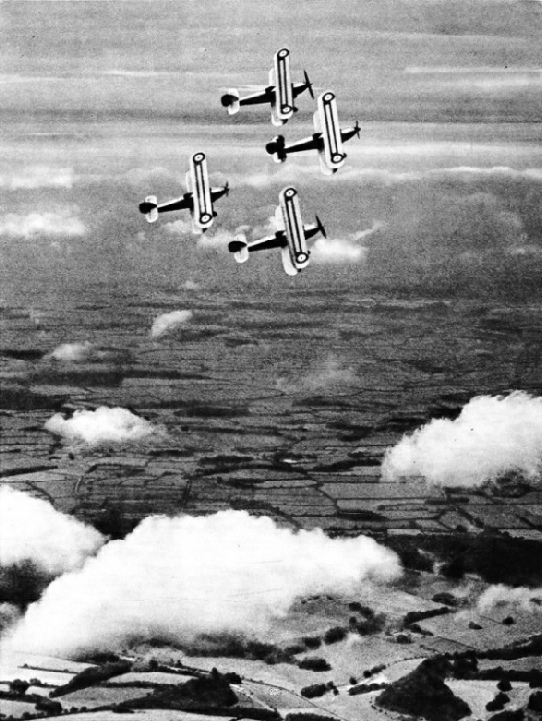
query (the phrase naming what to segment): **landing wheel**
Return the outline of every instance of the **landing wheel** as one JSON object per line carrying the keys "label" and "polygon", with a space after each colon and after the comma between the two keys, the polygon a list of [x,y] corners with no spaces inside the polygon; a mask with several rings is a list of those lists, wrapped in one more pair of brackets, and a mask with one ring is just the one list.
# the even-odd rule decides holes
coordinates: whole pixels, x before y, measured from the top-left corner
{"label": "landing wheel", "polygon": [[200,222],[204,224],[208,223],[212,218],[213,217],[209,214],[205,213],[200,216]]}
{"label": "landing wheel", "polygon": [[205,158],[205,154],[200,152],[201,153],[196,153],[194,156],[194,161],[198,163],[202,162]]}

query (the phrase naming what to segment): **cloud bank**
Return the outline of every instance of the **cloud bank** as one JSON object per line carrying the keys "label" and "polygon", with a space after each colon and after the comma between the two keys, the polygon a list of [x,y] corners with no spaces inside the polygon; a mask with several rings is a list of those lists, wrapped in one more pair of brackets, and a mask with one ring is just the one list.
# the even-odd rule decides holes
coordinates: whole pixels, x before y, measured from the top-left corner
{"label": "cloud bank", "polygon": [[0,217],[0,236],[8,236],[16,238],[30,239],[40,236],[68,236],[83,236],[86,232],[86,227],[82,221],[69,210],[53,212],[33,213],[25,215],[10,213]]}
{"label": "cloud bank", "polygon": [[49,575],[57,575],[80,568],[87,557],[94,554],[104,541],[104,537],[93,528],[71,517],[59,512],[49,503],[3,485],[0,489],[0,566],[11,566],[30,561],[41,571]]}
{"label": "cloud bank", "polygon": [[122,444],[142,441],[155,434],[163,435],[164,431],[159,427],[123,408],[118,407],[112,408],[100,407],[95,410],[78,410],[74,412],[73,417],[66,419],[61,413],[57,413],[45,423],[45,429],[50,432],[61,437],[70,442],[81,443],[94,447],[104,444]]}
{"label": "cloud bank", "polygon": [[0,173],[0,188],[6,188],[12,190],[20,190],[44,188],[58,188],[71,189],[73,186],[74,174],[72,168],[57,168],[45,166],[32,166],[13,173]]}
{"label": "cloud bank", "polygon": [[278,527],[271,519],[250,517],[249,513],[229,510],[205,517],[152,517],[145,519],[125,540],[108,542],[80,571],[67,574],[53,581],[39,601],[30,606],[24,619],[15,629],[11,644],[16,649],[69,655],[84,649],[105,649],[135,641],[158,638],[174,643],[188,640],[202,633],[235,632],[250,634],[269,631],[273,620],[285,616],[293,602],[304,595],[320,593],[350,594],[360,591],[362,583],[370,579],[379,582],[391,581],[401,572],[396,555],[370,538],[330,539],[320,530],[295,532]]}
{"label": "cloud bank", "polygon": [[407,476],[422,476],[430,483],[441,486],[478,487],[507,473],[517,471],[530,480],[539,480],[542,466],[542,399],[523,392],[515,392],[508,396],[482,396],[474,398],[463,408],[458,418],[454,421],[443,419],[434,420],[411,435],[407,435],[394,447],[386,453],[382,469],[385,480],[395,481]]}
{"label": "cloud bank", "polygon": [[155,319],[151,328],[150,333],[151,337],[155,339],[161,338],[174,330],[180,326],[185,324],[190,321],[193,316],[193,312],[189,310],[182,310],[163,314]]}

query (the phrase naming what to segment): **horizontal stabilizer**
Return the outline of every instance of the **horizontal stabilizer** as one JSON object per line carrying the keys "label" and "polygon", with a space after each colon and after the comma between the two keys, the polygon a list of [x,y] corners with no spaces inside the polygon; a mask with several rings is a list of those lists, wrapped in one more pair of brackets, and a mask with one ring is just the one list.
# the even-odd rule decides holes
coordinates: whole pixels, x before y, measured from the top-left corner
{"label": "horizontal stabilizer", "polygon": [[242,235],[237,235],[235,239],[229,243],[228,248],[229,252],[233,253],[235,259],[237,263],[244,263],[248,260],[249,256],[249,252],[246,240]]}
{"label": "horizontal stabilizer", "polygon": [[144,214],[146,218],[147,222],[151,223],[156,222],[158,217],[158,213],[157,196],[147,196],[144,202],[139,205],[140,212]]}
{"label": "horizontal stabilizer", "polygon": [[277,135],[272,141],[266,144],[265,148],[267,153],[273,156],[273,160],[277,163],[281,163],[286,161],[287,157],[285,139],[283,135]]}
{"label": "horizontal stabilizer", "polygon": [[238,113],[240,108],[240,95],[238,90],[234,88],[230,88],[227,94],[222,96],[221,101],[223,107],[227,108],[229,114],[232,115]]}

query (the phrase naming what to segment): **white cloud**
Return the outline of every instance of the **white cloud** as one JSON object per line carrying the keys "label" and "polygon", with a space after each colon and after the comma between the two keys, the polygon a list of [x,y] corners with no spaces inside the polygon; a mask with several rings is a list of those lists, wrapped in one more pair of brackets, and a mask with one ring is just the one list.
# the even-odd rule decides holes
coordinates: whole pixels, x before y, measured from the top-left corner
{"label": "white cloud", "polygon": [[192,233],[192,222],[183,218],[178,219],[170,222],[168,222],[163,225],[163,229],[168,233],[175,235],[184,235]]}
{"label": "white cloud", "polygon": [[52,351],[43,358],[45,359],[49,359],[61,361],[82,362],[92,359],[95,353],[95,348],[93,344],[87,341],[82,342],[60,344]]}
{"label": "white cloud", "polygon": [[190,279],[189,279],[184,283],[183,288],[187,290],[196,290],[200,289],[201,285],[198,283]]}
{"label": "white cloud", "polygon": [[537,588],[517,587],[513,588],[501,584],[490,586],[480,597],[478,603],[478,607],[482,613],[490,611],[495,607],[504,606],[511,606],[523,611],[535,613],[542,613],[542,588]]}
{"label": "white cloud", "polygon": [[0,235],[29,239],[39,236],[83,236],[86,231],[85,224],[68,210],[55,212],[33,213],[25,215],[10,213],[0,217]]}
{"label": "white cloud", "polygon": [[104,537],[94,529],[75,519],[59,512],[48,502],[15,490],[8,486],[2,486],[0,490],[0,566],[14,565],[30,560],[41,570],[49,574],[56,575],[80,568],[87,557],[94,554],[104,541]]}
{"label": "white cloud", "polygon": [[364,260],[367,254],[367,249],[349,240],[317,238],[311,249],[311,258],[315,263],[328,264],[355,263],[359,263]]}
{"label": "white cloud", "polygon": [[234,239],[235,232],[234,234],[226,230],[219,230],[211,235],[207,233],[203,234],[198,238],[197,245],[198,247],[206,249],[228,250],[228,243]]}
{"label": "white cloud", "polygon": [[193,312],[189,310],[182,310],[163,314],[156,318],[153,323],[150,333],[151,337],[157,339],[172,331],[180,326],[185,324],[190,321],[193,316]]}
{"label": "white cloud", "polygon": [[472,399],[462,410],[458,418],[454,421],[443,419],[433,420],[411,435],[405,435],[398,444],[386,453],[382,469],[385,480],[394,481],[406,476],[422,476],[430,483],[443,486],[480,486],[508,472],[516,471],[533,480],[539,479],[542,466],[542,398],[531,396],[523,392],[517,392],[505,397],[480,396]]}
{"label": "white cloud", "polygon": [[295,532],[279,527],[269,518],[254,518],[243,512],[229,510],[205,517],[151,517],[144,520],[125,540],[107,543],[94,558],[90,558],[81,571],[67,574],[52,583],[38,602],[30,606],[22,623],[15,630],[11,645],[17,650],[31,650],[64,655],[84,649],[110,648],[133,641],[159,637],[174,643],[190,639],[200,633],[233,632],[269,635],[275,619],[286,616],[291,605],[298,597],[326,592],[345,595],[359,593],[367,581],[387,582],[401,573],[397,555],[370,538],[330,539],[320,530]]}
{"label": "white cloud", "polygon": [[99,347],[88,341],[83,342],[65,343],[58,346],[52,351],[44,356],[43,360],[48,361],[52,360],[57,361],[76,362],[121,361],[127,357],[127,351],[120,349],[104,349]]}
{"label": "white cloud", "polygon": [[73,187],[74,174],[72,168],[68,168],[41,166],[32,166],[13,173],[0,173],[0,187],[11,189],[62,188],[69,189]]}
{"label": "white cloud", "polygon": [[311,249],[311,257],[317,263],[328,264],[359,263],[365,261],[369,249],[358,243],[370,236],[385,225],[379,221],[374,221],[372,227],[358,232],[345,239],[328,239],[321,237],[316,240]]}
{"label": "white cloud", "polygon": [[92,446],[115,443],[119,444],[137,442],[144,440],[155,434],[163,435],[163,430],[126,409],[120,408],[99,407],[95,410],[76,410],[71,419],[65,419],[63,415],[59,413],[50,418],[44,426],[46,430],[71,442],[82,443]]}

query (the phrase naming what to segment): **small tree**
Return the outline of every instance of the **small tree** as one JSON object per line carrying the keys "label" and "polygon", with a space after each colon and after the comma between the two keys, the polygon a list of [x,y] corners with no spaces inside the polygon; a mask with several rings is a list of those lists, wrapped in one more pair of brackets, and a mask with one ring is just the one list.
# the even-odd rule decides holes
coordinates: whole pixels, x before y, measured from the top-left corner
{"label": "small tree", "polygon": [[10,684],[10,689],[11,693],[20,696],[24,696],[26,692],[30,685],[29,683],[20,679],[14,679]]}

